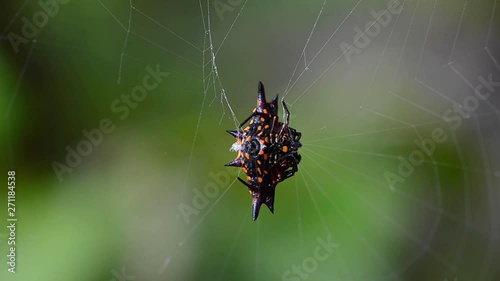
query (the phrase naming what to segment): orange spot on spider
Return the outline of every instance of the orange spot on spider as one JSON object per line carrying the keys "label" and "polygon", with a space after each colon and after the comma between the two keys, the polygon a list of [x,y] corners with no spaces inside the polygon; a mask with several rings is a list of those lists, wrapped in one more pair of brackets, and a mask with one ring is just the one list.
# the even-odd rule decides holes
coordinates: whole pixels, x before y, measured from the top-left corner
{"label": "orange spot on spider", "polygon": [[262,174],[261,168],[259,167],[257,168],[258,174]]}
{"label": "orange spot on spider", "polygon": [[262,130],[262,126],[258,126],[258,131],[261,131]]}
{"label": "orange spot on spider", "polygon": [[250,158],[250,154],[246,153],[245,156],[245,158],[249,160]]}
{"label": "orange spot on spider", "polygon": [[266,170],[264,172],[264,174],[268,175],[266,174],[270,173]]}
{"label": "orange spot on spider", "polygon": [[266,118],[262,117],[259,119],[263,122],[266,120],[264,119]]}
{"label": "orange spot on spider", "polygon": [[249,176],[247,176],[247,180],[250,181],[251,179],[251,177]]}
{"label": "orange spot on spider", "polygon": [[268,141],[269,143],[269,137],[265,137],[264,141],[267,143]]}
{"label": "orange spot on spider", "polygon": [[269,125],[264,125],[266,126],[263,128],[268,129],[271,127]]}
{"label": "orange spot on spider", "polygon": [[264,153],[263,149],[262,151],[261,149],[259,152],[259,155],[263,155]]}
{"label": "orange spot on spider", "polygon": [[262,183],[263,180],[262,177],[259,177],[258,180],[259,183]]}
{"label": "orange spot on spider", "polygon": [[266,109],[264,109],[263,112],[264,114],[268,114],[268,110]]}
{"label": "orange spot on spider", "polygon": [[260,165],[263,163],[259,160],[257,160],[257,163]]}
{"label": "orange spot on spider", "polygon": [[285,146],[282,148],[283,152],[286,152],[284,153],[288,152],[288,146]]}

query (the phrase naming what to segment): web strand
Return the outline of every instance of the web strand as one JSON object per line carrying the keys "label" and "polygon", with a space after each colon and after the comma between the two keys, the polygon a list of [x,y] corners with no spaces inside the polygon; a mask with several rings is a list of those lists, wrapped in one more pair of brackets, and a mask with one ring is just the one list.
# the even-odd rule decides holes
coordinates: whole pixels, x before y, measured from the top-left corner
{"label": "web strand", "polygon": [[427,44],[428,35],[429,35],[432,25],[432,23],[436,9],[436,7],[438,0],[435,0],[427,28],[426,34],[425,35],[423,44],[420,52],[420,56],[417,64],[417,68],[415,74],[415,80],[416,78],[417,80],[420,69],[421,64],[423,57],[424,52],[426,48]]}
{"label": "web strand", "polygon": [[117,84],[121,84],[122,74],[123,62],[124,56],[126,51],[130,33],[132,20],[132,15],[133,7],[132,0],[129,0],[129,7],[128,24],[126,29],[126,33],[124,43],[122,49],[122,53],[120,54],[120,58],[118,76]]}
{"label": "web strand", "polygon": [[14,165],[14,149],[12,140],[12,136],[10,124],[7,120],[9,120],[13,105],[20,91],[21,83],[23,80],[27,70],[29,64],[32,58],[32,55],[36,45],[36,39],[34,39],[31,44],[27,55],[22,67],[19,77],[17,81],[12,95],[9,101],[4,116],[5,121],[6,119],[7,144],[8,150],[8,159],[10,165]]}
{"label": "web strand", "polygon": [[[287,89],[285,92],[284,97],[286,97],[291,90],[299,80],[305,72],[307,68],[308,70],[312,64],[318,56],[328,44],[334,36],[340,29],[351,15],[356,9],[362,1],[363,0],[359,0],[344,19],[341,23],[330,36],[316,54],[306,66],[304,70],[300,73],[296,80],[289,86],[287,84]],[[293,79],[295,73],[295,69],[294,71],[291,77],[290,78],[290,82],[292,78]],[[355,44],[353,43],[349,48],[353,46]],[[300,63],[300,59],[299,57],[299,61]]]}
{"label": "web strand", "polygon": [[495,15],[497,3],[498,0],[495,0],[493,5],[492,12],[491,16],[490,23],[487,33],[485,46],[488,47],[489,45],[490,40],[491,36],[492,29],[494,17]]}
{"label": "web strand", "polygon": [[457,41],[460,33],[460,28],[461,30],[463,20],[466,12],[467,6],[468,1],[466,0],[464,3],[464,4],[458,27],[457,30],[453,44],[452,49],[450,53],[449,62],[451,62],[453,57]]}

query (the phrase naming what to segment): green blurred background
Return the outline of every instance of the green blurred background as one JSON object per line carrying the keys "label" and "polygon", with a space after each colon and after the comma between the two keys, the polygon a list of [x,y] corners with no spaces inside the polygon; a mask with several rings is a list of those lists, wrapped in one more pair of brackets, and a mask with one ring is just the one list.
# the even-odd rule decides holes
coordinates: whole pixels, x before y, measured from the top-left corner
{"label": "green blurred background", "polygon": [[[499,238],[500,124],[498,89],[455,129],[442,120],[443,113],[472,94],[480,76],[500,80],[498,27],[500,8],[496,1],[412,0],[394,2],[402,13],[392,15],[367,44],[346,58],[340,45],[351,46],[356,39],[356,27],[363,29],[374,19],[373,12],[385,11],[391,1],[140,1],[61,1],[44,26],[16,47],[12,46],[13,33],[23,37],[23,18],[30,20],[43,9],[37,1],[5,1],[1,10],[0,87],[0,150],[3,178],[9,170],[16,170],[17,260],[16,274],[7,272],[8,230],[0,226],[0,280],[363,280],[500,280]],[[251,221],[251,198],[243,185],[234,181],[239,171],[222,166],[236,156],[228,150],[234,140],[225,131],[245,119],[254,107],[258,80],[264,83],[269,99],[278,93],[288,101],[292,114],[291,125],[303,134],[302,162],[296,175],[278,186],[274,215],[263,209],[257,222]],[[434,128],[442,128],[448,137],[414,173],[391,189],[383,173],[397,172],[400,154],[405,158],[417,148],[413,140],[431,138]],[[115,130],[102,134],[102,140],[66,172],[58,176],[54,169],[55,162],[66,165],[68,152],[87,140],[83,130],[95,132],[108,118]],[[168,74],[139,101],[130,105],[120,99],[142,83],[149,70],[158,67]],[[320,240],[330,236],[337,246],[325,261],[311,261]],[[7,203],[0,207],[1,224],[7,225]],[[286,274],[296,266],[306,266],[305,275]],[[7,202],[7,187],[0,194],[1,202]]]}

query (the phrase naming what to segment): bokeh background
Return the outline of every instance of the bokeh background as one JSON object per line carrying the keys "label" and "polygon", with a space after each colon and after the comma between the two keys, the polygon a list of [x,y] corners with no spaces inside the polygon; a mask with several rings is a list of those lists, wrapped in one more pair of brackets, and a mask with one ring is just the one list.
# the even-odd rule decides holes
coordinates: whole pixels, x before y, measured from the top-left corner
{"label": "bokeh background", "polygon": [[[491,96],[463,118],[456,128],[443,120],[443,114],[472,95],[482,76],[500,82],[499,22],[500,4],[496,0],[304,1],[115,1],[61,1],[43,26],[27,38],[23,18],[31,22],[44,10],[37,1],[4,1],[0,13],[0,119],[0,164],[5,184],[8,170],[16,170],[17,265],[15,274],[7,272],[7,228],[0,227],[0,280],[379,280],[499,280],[500,183],[500,86],[492,87]],[[303,133],[299,173],[278,186],[274,216],[264,208],[255,223],[250,218],[251,199],[245,187],[235,180],[239,171],[222,166],[236,156],[229,149],[234,140],[224,130],[235,128],[254,108],[258,81],[263,81],[270,99],[278,92],[290,104],[292,126]],[[429,139],[436,128],[442,128],[448,138],[402,182],[389,185],[384,173],[397,173],[401,160],[417,149],[414,140]],[[169,73],[139,101],[128,103],[121,98],[142,84],[148,67]],[[94,131],[109,121],[114,131],[104,134],[80,160],[67,155],[88,139],[83,131]],[[369,41],[360,48],[356,27],[364,31],[377,13],[388,24],[371,26]],[[336,243],[323,262],[313,256],[320,244],[319,239]],[[7,203],[0,207],[1,225],[7,225]],[[58,175],[53,165],[67,165],[74,163]],[[13,33],[23,37],[16,48],[12,43]],[[0,193],[1,202],[8,200],[6,185]],[[402,12],[381,14],[391,5]]]}

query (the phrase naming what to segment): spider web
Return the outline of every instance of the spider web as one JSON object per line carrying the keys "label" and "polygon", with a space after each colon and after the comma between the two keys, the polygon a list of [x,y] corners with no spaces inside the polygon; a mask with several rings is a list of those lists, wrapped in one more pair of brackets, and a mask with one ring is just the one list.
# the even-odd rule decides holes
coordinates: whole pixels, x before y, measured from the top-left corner
{"label": "spider web", "polygon": [[[381,281],[389,278],[397,280],[408,274],[418,272],[418,263],[431,258],[441,270],[436,277],[441,279],[471,275],[486,280],[496,251],[498,233],[497,212],[495,207],[494,178],[498,176],[497,168],[492,169],[484,140],[483,126],[499,120],[498,99],[486,100],[485,107],[490,109],[465,117],[474,119],[465,131],[476,132],[475,141],[479,147],[483,161],[482,166],[467,165],[461,143],[462,135],[457,136],[453,130],[449,131],[458,166],[436,158],[434,153],[425,162],[425,170],[429,173],[427,190],[421,191],[421,183],[406,183],[391,195],[387,185],[377,174],[364,171],[351,161],[350,165],[335,160],[330,151],[345,153],[356,158],[395,159],[398,155],[378,151],[372,147],[365,151],[353,148],[353,144],[340,141],[340,146],[336,145],[337,140],[347,139],[363,146],[364,141],[355,138],[377,137],[388,140],[398,138],[401,130],[410,131],[409,137],[422,141],[432,128],[443,124],[440,108],[457,104],[470,93],[450,87],[436,90],[444,84],[434,81],[435,86],[424,82],[433,78],[428,72],[438,73],[454,84],[460,83],[474,92],[474,87],[466,77],[479,76],[479,69],[466,75],[461,73],[473,60],[479,60],[498,75],[498,63],[489,49],[496,3],[492,1],[492,14],[481,39],[475,38],[472,47],[459,41],[468,10],[478,11],[465,0],[457,19],[453,19],[457,29],[453,36],[442,41],[452,45],[443,47],[442,53],[450,52],[448,57],[433,50],[430,54],[438,57],[441,61],[433,61],[425,58],[429,55],[429,47],[437,38],[430,39],[436,26],[436,17],[443,12],[442,1],[402,1],[401,12],[392,19],[378,43],[372,43],[379,49],[367,59],[375,58],[372,69],[360,82],[369,82],[357,102],[362,113],[347,112],[335,119],[335,124],[354,117],[363,120],[377,118],[376,126],[385,128],[375,131],[361,125],[359,132],[340,134],[328,131],[331,122],[322,123],[309,135],[319,134],[327,136],[304,141],[303,153],[313,167],[301,163],[301,177],[295,183],[297,195],[297,224],[299,250],[304,251],[304,230],[300,208],[304,197],[311,200],[309,211],[315,211],[325,234],[332,235],[332,222],[328,221],[323,214],[332,207],[339,217],[382,270]],[[363,7],[363,1],[357,1],[344,15],[331,34],[322,30],[321,36],[315,35],[328,8],[327,1],[317,3],[318,11],[312,26],[284,91],[284,97],[292,98],[291,107],[311,93],[312,89],[335,70],[335,66],[343,63],[345,52],[336,53],[329,43],[337,36],[337,40],[345,40],[339,33],[359,7]],[[363,205],[396,232],[398,241],[407,247],[409,242],[415,247],[400,261],[388,260],[385,253],[368,238],[367,231],[353,221],[332,197],[334,193],[315,179],[323,173],[330,176],[332,181],[346,190]],[[412,204],[417,211],[429,212],[427,225],[421,229],[409,226],[376,203],[367,198],[373,193],[388,193],[399,203]],[[489,204],[490,232],[474,224],[471,212],[477,202],[472,202],[471,182],[483,176]],[[442,174],[452,170],[461,172],[464,206],[464,214],[459,215],[447,209]],[[480,269],[475,273],[459,270],[468,242],[477,234],[489,236],[487,249],[480,258]],[[210,22],[210,4],[206,5],[207,22],[205,29],[209,42],[212,81],[216,81],[221,89],[213,88],[214,92],[219,94],[222,105],[231,108],[217,68]],[[355,276],[343,250],[339,250],[335,263],[338,269],[328,277],[336,276],[339,280],[378,279],[371,274]],[[439,240],[443,225],[458,224],[461,236],[455,242],[456,252],[443,254]],[[261,242],[261,227],[258,221],[255,236],[256,255],[254,276],[256,280],[262,277],[263,258]],[[339,173],[331,171],[332,166],[368,180],[362,184],[371,191],[361,192],[352,187],[353,183],[343,180]],[[375,80],[384,67],[393,77],[383,77],[390,81],[388,88],[375,85]],[[226,269],[241,235],[241,226],[223,266],[221,277]],[[408,94],[396,83],[403,79],[418,87]],[[332,59],[314,64],[323,52],[331,54]],[[326,198],[332,206],[322,208],[317,200],[318,196]],[[395,108],[401,106],[409,110],[411,115],[389,109],[388,104]],[[234,21],[218,48],[223,45],[234,26]],[[377,23],[368,24],[362,36]],[[358,41],[352,40],[347,43],[351,49]],[[404,58],[406,74],[400,74]],[[418,38],[422,44],[412,43],[413,36]],[[430,106],[429,101],[438,103],[438,107]],[[342,71],[347,68],[345,64],[337,67]],[[412,56],[408,50],[410,46],[415,52]],[[305,124],[314,124],[311,117]],[[415,101],[415,95],[419,95],[419,101]],[[241,10],[234,19],[240,16]],[[302,191],[305,185],[307,192]]]}
{"label": "spider web", "polygon": [[[137,265],[130,265],[138,279],[161,280],[170,278],[228,280],[282,279],[284,272],[312,257],[319,238],[331,237],[339,246],[302,279],[321,280],[406,280],[419,277],[430,280],[494,280],[499,274],[493,266],[499,262],[499,149],[500,103],[498,88],[473,111],[463,116],[457,130],[443,120],[443,113],[463,103],[482,84],[479,78],[500,80],[498,28],[498,1],[402,0],[397,2],[360,0],[340,4],[325,0],[291,4],[259,1],[195,1],[182,7],[195,18],[184,19],[186,23],[199,20],[199,28],[194,30],[171,23],[179,20],[174,11],[156,11],[155,3],[130,1],[115,2],[99,0],[96,4],[124,36],[116,61],[116,82],[120,85],[130,78],[132,65],[147,65],[159,60],[143,50],[160,50],[168,63],[167,69],[175,78],[186,82],[184,87],[171,89],[164,95],[173,96],[177,93],[192,93],[197,121],[189,125],[188,147],[179,186],[175,186],[175,205],[167,216],[176,218],[152,222],[168,226],[167,238],[147,273]],[[223,171],[214,165],[224,164],[209,160],[206,151],[216,150],[229,160],[234,156],[227,152],[232,139],[221,136],[225,129],[236,128],[254,106],[258,80],[263,80],[269,97],[276,93],[285,98],[292,114],[291,125],[303,134],[302,160],[297,175],[278,186],[275,216],[262,213],[258,221],[251,221],[248,195],[231,174],[230,181],[188,225],[178,207],[178,202],[190,202],[193,197],[191,190],[213,180],[208,176],[194,181],[194,176]],[[435,128],[442,128],[448,138],[446,142],[435,145],[435,150],[402,182],[390,185],[384,176],[387,171],[397,174],[401,160],[417,149],[415,142],[432,138]],[[26,56],[24,67],[29,65],[32,54],[37,45],[56,47],[53,40],[33,39]],[[26,69],[22,68],[17,85],[9,99],[9,105],[15,103]],[[31,1],[25,1],[10,22],[14,22]],[[365,47],[359,47],[362,38],[370,38]],[[232,8],[222,13],[220,3]],[[370,37],[377,25],[381,28],[378,34]],[[6,37],[10,24],[5,27],[2,37]],[[10,105],[4,116],[9,121]],[[217,141],[208,145],[203,138]],[[398,6],[401,13],[391,13]],[[217,132],[210,131],[215,126],[221,129]],[[387,26],[377,23],[387,20]]]}

